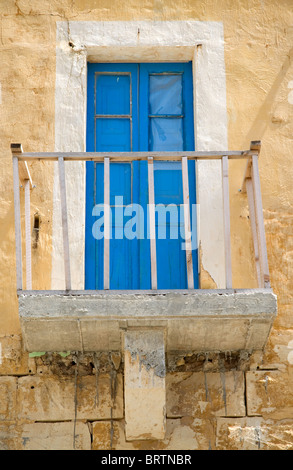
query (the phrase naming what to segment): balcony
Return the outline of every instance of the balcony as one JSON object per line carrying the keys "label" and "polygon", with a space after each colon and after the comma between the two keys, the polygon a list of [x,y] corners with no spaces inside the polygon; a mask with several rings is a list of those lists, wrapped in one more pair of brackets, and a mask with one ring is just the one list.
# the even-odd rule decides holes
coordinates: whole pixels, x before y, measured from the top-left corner
{"label": "balcony", "polygon": [[[186,152],[90,153],[24,153],[20,144],[11,144],[13,164],[17,284],[20,320],[25,347],[29,351],[123,351],[125,338],[128,332],[135,331],[158,330],[163,332],[165,353],[179,352],[183,354],[192,352],[231,351],[248,351],[261,350],[265,347],[277,310],[276,298],[270,286],[258,162],[261,142],[252,142],[249,151]],[[104,204],[110,204],[110,165],[120,162],[148,161],[148,187],[150,238],[151,290],[110,290],[109,274],[110,244],[106,237],[104,241],[103,272],[104,290],[72,290],[72,269],[68,223],[68,205],[65,168],[75,162],[91,161],[104,163]],[[194,289],[194,284],[190,241],[186,240],[186,264],[188,289],[158,290],[154,202],[154,161],[180,162],[182,166],[182,178],[184,207],[188,207],[189,198],[187,165],[189,160],[195,160],[197,164],[203,161],[218,161],[221,165],[221,175],[225,260],[225,287],[220,289]],[[30,162],[57,161],[60,186],[61,218],[63,241],[65,289],[55,290],[32,290],[31,235],[31,210],[30,193],[33,177],[30,173]],[[258,283],[258,288],[239,289],[233,288],[231,252],[229,179],[228,162],[232,160],[241,160],[247,163],[243,180],[238,183],[242,193],[246,193],[254,252],[254,260]],[[24,209],[25,231],[21,230],[21,213],[23,209],[20,196],[20,184],[24,190]],[[184,224],[185,234],[190,232],[190,213],[184,210]],[[105,210],[105,234],[109,225],[109,216]],[[23,267],[25,263],[25,289],[23,281]]]}

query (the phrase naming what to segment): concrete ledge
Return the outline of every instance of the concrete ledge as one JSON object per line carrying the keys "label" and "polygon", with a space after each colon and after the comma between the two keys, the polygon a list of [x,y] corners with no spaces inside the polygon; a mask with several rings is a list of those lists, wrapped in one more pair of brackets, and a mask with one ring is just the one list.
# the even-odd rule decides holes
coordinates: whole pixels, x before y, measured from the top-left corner
{"label": "concrete ledge", "polygon": [[271,289],[254,289],[252,290],[214,290],[174,291],[126,291],[101,291],[79,291],[69,293],[44,291],[25,292],[19,293],[19,313],[25,345],[28,351],[89,351],[122,350],[121,332],[133,328],[153,328],[158,327],[166,329],[166,351],[227,351],[264,349],[273,322],[277,312],[277,299]]}

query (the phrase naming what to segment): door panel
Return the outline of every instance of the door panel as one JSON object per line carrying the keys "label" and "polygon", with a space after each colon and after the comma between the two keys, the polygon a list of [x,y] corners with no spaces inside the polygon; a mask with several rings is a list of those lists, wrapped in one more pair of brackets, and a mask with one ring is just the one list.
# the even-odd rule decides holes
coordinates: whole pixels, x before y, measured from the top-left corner
{"label": "door panel", "polygon": [[[138,149],[137,64],[88,64],[88,101],[87,124],[87,151],[118,151],[127,152]],[[131,204],[132,196],[133,164],[127,163],[110,164],[110,196],[112,235],[110,242],[110,289],[132,289],[135,284],[138,289],[137,240],[125,240],[123,228],[130,218],[123,215],[123,209],[118,206]],[[85,289],[103,289],[103,283],[104,243],[103,238],[97,239],[98,235],[103,232],[103,211],[91,214],[95,205],[103,204],[104,192],[104,165],[100,163],[86,162],[86,232],[85,255]],[[123,200],[116,201],[115,196],[122,196]],[[97,229],[94,237],[92,227]]]}
{"label": "door panel", "polygon": [[[193,94],[192,79],[192,68],[191,63],[169,64],[149,64],[140,64],[139,82],[140,86],[139,102],[140,110],[139,119],[140,141],[140,151],[167,151],[194,150]],[[167,210],[168,204],[176,204],[178,216],[178,240],[170,239],[170,221],[166,221],[166,240],[158,238],[159,223],[157,214],[156,239],[158,289],[164,289],[187,288],[186,254],[181,245],[184,240],[180,237],[180,229],[183,234],[183,223],[180,219],[180,206],[183,202],[182,183],[182,172],[180,162],[154,162],[155,204],[163,204]],[[188,161],[190,204],[196,204],[195,167],[194,161]],[[146,241],[142,241],[143,248],[140,261],[141,265],[145,267],[144,272],[150,270],[149,255]],[[198,288],[198,273],[197,250],[193,250],[193,259],[194,283]],[[147,190],[147,176],[143,181],[144,186],[142,192]],[[144,288],[150,289],[152,284],[144,282]],[[148,273],[150,280],[150,271]]]}
{"label": "door panel", "polygon": [[156,213],[156,229],[157,269],[158,289],[179,288],[185,288],[186,280],[186,270],[185,251],[182,250],[179,240],[180,232],[183,226],[183,220],[180,216],[180,206],[183,200],[183,190],[181,164],[178,162],[155,162],[154,169],[155,204],[161,206]]}
{"label": "door panel", "polygon": [[102,72],[100,73],[96,73],[96,81],[95,88],[96,92],[95,96],[96,112],[97,115],[131,115],[131,102],[130,98],[131,94],[131,74],[126,72],[125,74],[110,72]]}
{"label": "door panel", "polygon": [[[96,122],[96,138],[97,146],[96,144],[97,151],[105,152],[108,151],[130,151],[131,146],[130,139],[130,120],[120,119],[103,118],[99,118]],[[113,135],[115,135],[115,140],[113,140]]]}

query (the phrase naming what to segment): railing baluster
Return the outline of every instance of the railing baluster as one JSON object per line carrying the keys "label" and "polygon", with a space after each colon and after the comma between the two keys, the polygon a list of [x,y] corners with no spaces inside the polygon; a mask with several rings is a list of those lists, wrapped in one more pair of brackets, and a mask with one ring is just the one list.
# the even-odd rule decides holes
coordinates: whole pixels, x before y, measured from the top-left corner
{"label": "railing baluster", "polygon": [[201,268],[200,255],[201,239],[200,224],[201,226],[200,215],[200,208],[199,189],[198,191],[199,186],[198,175],[199,175],[198,164],[198,160],[195,160],[195,176],[196,198],[196,224],[197,230],[196,234],[197,238],[196,242],[197,244],[197,253],[198,261],[197,265],[198,269],[197,268],[198,274],[198,285],[200,289],[201,283]]}
{"label": "railing baluster", "polygon": [[190,212],[189,184],[188,179],[188,161],[187,157],[182,157],[182,173],[183,191],[184,213],[184,223],[185,243],[186,255],[187,273],[188,289],[194,289],[193,263],[192,258],[191,235]]}
{"label": "railing baluster", "polygon": [[150,234],[150,243],[151,265],[151,281],[152,289],[157,289],[157,271],[156,248],[156,243],[155,220],[155,210],[154,187],[154,179],[153,158],[149,156],[148,161],[148,182],[149,204],[149,212]]}
{"label": "railing baluster", "polygon": [[21,229],[20,206],[20,196],[19,181],[19,177],[18,158],[15,156],[13,156],[13,176],[14,198],[14,205],[15,227],[16,265],[17,290],[22,290],[22,258],[21,237]]}
{"label": "railing baluster", "polygon": [[258,155],[252,155],[252,180],[253,186],[256,221],[256,227],[258,236],[259,244],[260,263],[262,280],[261,278],[262,287],[270,287],[270,280],[268,262],[266,241],[264,223],[260,181],[258,165]]}
{"label": "railing baluster", "polygon": [[68,221],[67,214],[67,204],[66,189],[65,172],[64,161],[63,157],[58,157],[59,176],[60,188],[61,210],[62,223],[63,239],[64,257],[65,279],[65,284],[66,290],[71,290],[71,279],[70,264],[69,241]]}
{"label": "railing baluster", "polygon": [[224,227],[224,233],[225,255],[225,262],[226,284],[226,288],[231,290],[232,286],[232,272],[231,249],[230,226],[230,212],[229,189],[228,161],[228,156],[222,156],[222,176],[223,198],[223,205]]}
{"label": "railing baluster", "polygon": [[26,251],[26,289],[31,291],[32,287],[32,282],[31,259],[31,234],[30,211],[30,187],[31,185],[30,180],[26,179],[24,183],[25,199],[25,229]]}
{"label": "railing baluster", "polygon": [[109,157],[105,157],[104,160],[104,289],[109,291],[110,287],[110,278],[109,274],[110,266],[110,162]]}

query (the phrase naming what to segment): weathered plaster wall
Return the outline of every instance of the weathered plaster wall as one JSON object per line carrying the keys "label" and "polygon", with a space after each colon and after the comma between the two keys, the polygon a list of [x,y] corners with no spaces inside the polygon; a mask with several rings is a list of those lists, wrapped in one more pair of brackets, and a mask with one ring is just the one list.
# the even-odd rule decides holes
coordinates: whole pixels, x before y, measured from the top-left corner
{"label": "weathered plaster wall", "polygon": [[[0,82],[1,86],[1,160],[1,219],[0,238],[1,262],[0,279],[1,299],[0,322],[0,448],[73,447],[72,434],[76,434],[75,448],[165,448],[292,449],[293,399],[292,395],[293,307],[292,267],[293,263],[293,167],[291,163],[293,126],[293,68],[292,64],[293,16],[291,0],[206,0],[185,0],[179,4],[170,0],[130,2],[97,0],[50,1],[0,0],[1,26],[0,48],[1,54]],[[166,439],[162,442],[126,442],[124,434],[121,378],[122,366],[113,359],[66,357],[49,354],[34,358],[23,352],[15,291],[15,256],[11,157],[9,147],[11,142],[21,142],[25,151],[51,151],[55,146],[56,22],[61,21],[214,21],[223,23],[228,124],[228,149],[247,149],[251,140],[262,140],[260,171],[272,288],[277,295],[279,311],[264,354],[255,354],[250,359],[214,357],[198,358],[191,355],[174,359],[174,364],[169,366],[166,377],[167,405]],[[30,166],[36,188],[32,192],[32,212],[40,214],[41,222],[38,242],[33,251],[33,286],[37,288],[51,288],[51,253],[54,168],[38,162]],[[233,163],[231,167],[231,222],[233,253],[234,287],[252,287],[256,285],[246,197],[238,192],[244,171],[243,164]],[[215,287],[211,274],[207,270],[204,277],[206,287]],[[56,398],[55,404],[44,401],[48,387]],[[73,422],[77,407],[79,421]]]}

